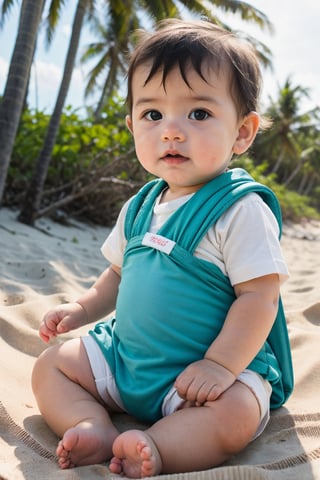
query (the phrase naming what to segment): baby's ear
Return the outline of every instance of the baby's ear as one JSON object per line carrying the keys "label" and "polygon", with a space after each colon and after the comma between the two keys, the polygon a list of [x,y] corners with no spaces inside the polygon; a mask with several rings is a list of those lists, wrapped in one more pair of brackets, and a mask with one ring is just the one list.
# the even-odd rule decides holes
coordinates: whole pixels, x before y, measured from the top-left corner
{"label": "baby's ear", "polygon": [[126,115],[125,122],[126,120],[126,125],[130,132],[133,133],[132,123],[132,119],[131,118],[129,115]]}
{"label": "baby's ear", "polygon": [[250,147],[254,140],[258,131],[259,127],[259,115],[255,112],[252,111],[246,116],[240,124],[237,138],[233,146],[233,152],[238,155],[243,153]]}

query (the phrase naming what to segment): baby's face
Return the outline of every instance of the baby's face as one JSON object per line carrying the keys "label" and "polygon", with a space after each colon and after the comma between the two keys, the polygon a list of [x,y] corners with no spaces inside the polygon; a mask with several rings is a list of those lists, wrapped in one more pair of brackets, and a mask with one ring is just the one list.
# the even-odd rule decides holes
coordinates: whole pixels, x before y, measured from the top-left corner
{"label": "baby's face", "polygon": [[137,156],[145,169],[156,176],[162,178],[167,182],[172,193],[178,197],[195,191],[227,168],[233,153],[242,153],[249,145],[245,146],[242,140],[247,133],[244,125],[245,119],[239,120],[237,110],[230,94],[230,83],[227,74],[222,71],[217,75],[211,70],[204,71],[206,82],[191,67],[187,77],[189,87],[183,79],[177,66],[168,75],[164,86],[162,82],[162,71],[157,72],[145,85],[151,66],[139,66],[134,74],[132,82],[133,103],[132,116],[127,118],[127,123],[134,136]]}

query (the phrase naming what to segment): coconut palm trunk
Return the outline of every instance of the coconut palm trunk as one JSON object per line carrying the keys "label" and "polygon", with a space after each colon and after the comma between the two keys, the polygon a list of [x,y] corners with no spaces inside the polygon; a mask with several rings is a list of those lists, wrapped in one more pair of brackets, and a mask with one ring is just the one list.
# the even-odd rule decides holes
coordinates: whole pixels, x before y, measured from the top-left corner
{"label": "coconut palm trunk", "polygon": [[71,38],[64,67],[64,71],[54,110],[49,122],[49,124],[41,152],[36,163],[33,175],[29,184],[23,204],[23,206],[18,217],[19,221],[29,225],[33,225],[39,209],[41,197],[47,174],[51,158],[53,148],[55,144],[57,136],[63,109],[68,92],[80,40],[81,31],[88,3],[88,0],[79,0],[77,6],[74,18]]}
{"label": "coconut palm trunk", "polygon": [[2,202],[6,179],[13,149],[14,143],[20,120],[23,107],[36,45],[38,30],[43,10],[44,0],[23,0],[20,12],[19,26],[6,83],[0,107],[0,203]]}

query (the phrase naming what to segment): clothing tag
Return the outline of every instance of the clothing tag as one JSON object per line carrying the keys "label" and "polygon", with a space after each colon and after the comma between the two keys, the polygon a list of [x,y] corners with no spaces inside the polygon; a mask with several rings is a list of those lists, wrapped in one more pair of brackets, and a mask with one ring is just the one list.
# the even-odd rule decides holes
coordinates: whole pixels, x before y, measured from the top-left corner
{"label": "clothing tag", "polygon": [[174,247],[176,243],[176,242],[166,238],[166,237],[148,232],[147,232],[144,237],[142,241],[142,245],[151,247],[161,251],[169,255]]}

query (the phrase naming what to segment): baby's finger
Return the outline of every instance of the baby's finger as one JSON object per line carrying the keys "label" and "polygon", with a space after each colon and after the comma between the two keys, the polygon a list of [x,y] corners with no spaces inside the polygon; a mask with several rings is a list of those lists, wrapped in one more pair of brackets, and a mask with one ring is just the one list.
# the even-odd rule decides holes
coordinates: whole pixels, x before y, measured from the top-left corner
{"label": "baby's finger", "polygon": [[213,385],[210,389],[210,385],[208,383],[204,382],[198,389],[195,400],[197,405],[203,405],[208,399],[208,395],[214,386]]}
{"label": "baby's finger", "polygon": [[176,380],[174,385],[180,397],[186,400],[189,400],[189,390],[192,383],[193,379],[185,375],[179,375]]}
{"label": "baby's finger", "polygon": [[206,390],[204,386],[205,381],[204,383],[199,379],[194,378],[190,384],[185,394],[185,398],[189,401],[193,402],[204,403],[206,399]]}
{"label": "baby's finger", "polygon": [[56,335],[55,333],[50,331],[47,329],[40,328],[39,333],[40,338],[46,343],[48,343],[52,337],[55,337]]}

